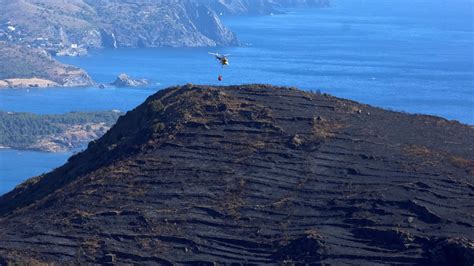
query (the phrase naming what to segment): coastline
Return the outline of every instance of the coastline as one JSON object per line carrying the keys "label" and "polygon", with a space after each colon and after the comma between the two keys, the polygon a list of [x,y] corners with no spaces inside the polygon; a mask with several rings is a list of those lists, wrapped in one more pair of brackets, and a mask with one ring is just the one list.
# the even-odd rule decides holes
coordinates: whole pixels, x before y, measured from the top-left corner
{"label": "coastline", "polygon": [[65,87],[51,80],[38,78],[13,78],[11,79],[6,79],[0,80],[0,89],[15,88],[20,88],[18,89],[27,88],[44,88],[61,87]]}

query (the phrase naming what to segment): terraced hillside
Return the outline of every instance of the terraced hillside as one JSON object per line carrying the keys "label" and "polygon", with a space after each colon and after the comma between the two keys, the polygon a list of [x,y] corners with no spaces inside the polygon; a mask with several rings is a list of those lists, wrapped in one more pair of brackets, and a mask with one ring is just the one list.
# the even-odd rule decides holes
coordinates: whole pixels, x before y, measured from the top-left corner
{"label": "terraced hillside", "polygon": [[0,199],[0,262],[113,263],[153,263],[167,265],[174,263],[247,263],[266,264],[277,263],[380,264],[471,265],[474,261],[474,185],[474,128],[436,117],[392,112],[323,94],[315,94],[293,89],[260,85],[220,87],[186,85],[163,90],[150,97],[141,105],[121,118],[109,132],[55,171],[28,181]]}

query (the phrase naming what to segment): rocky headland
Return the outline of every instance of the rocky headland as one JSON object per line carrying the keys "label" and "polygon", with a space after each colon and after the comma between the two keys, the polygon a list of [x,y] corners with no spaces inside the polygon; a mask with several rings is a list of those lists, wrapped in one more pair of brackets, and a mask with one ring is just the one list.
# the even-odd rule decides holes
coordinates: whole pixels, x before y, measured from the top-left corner
{"label": "rocky headland", "polygon": [[222,24],[217,14],[206,6],[199,5],[199,1],[189,1],[185,0],[173,1],[118,1],[102,0],[54,1],[14,0],[1,3],[3,11],[0,15],[0,21],[4,32],[0,36],[10,42],[30,45],[36,47],[41,47],[53,53],[59,53],[65,55],[72,54],[75,50],[79,51],[83,48],[149,47],[169,47],[221,46],[237,44],[237,40],[234,34]]}
{"label": "rocky headland", "polygon": [[257,85],[222,87],[195,86],[190,84],[160,91],[121,118],[102,138],[89,144],[86,150],[70,158],[65,165],[49,173],[29,180],[0,198],[0,263],[108,264],[251,264],[472,265],[474,261],[473,179],[474,175],[474,127],[436,117],[393,112],[324,94],[304,92],[296,89]]}
{"label": "rocky headland", "polygon": [[90,76],[82,69],[73,66],[62,64],[50,56],[45,50],[41,49],[9,44],[5,42],[0,42],[0,89],[3,88],[56,87],[60,86],[67,87],[75,87],[92,85],[94,83]]}
{"label": "rocky headland", "polygon": [[150,1],[146,0],[130,1],[92,0],[61,1],[49,0],[39,1],[33,0],[0,0],[2,11],[0,15],[0,40],[43,48],[62,55],[80,55],[86,48],[121,47],[185,47],[208,46],[223,46],[234,45],[238,43],[236,36],[222,23],[220,16],[226,14],[236,15],[255,14],[268,14],[276,11],[277,7],[304,6],[325,6],[329,5],[329,0],[258,0],[254,1],[242,0],[182,0],[172,1],[166,0]]}

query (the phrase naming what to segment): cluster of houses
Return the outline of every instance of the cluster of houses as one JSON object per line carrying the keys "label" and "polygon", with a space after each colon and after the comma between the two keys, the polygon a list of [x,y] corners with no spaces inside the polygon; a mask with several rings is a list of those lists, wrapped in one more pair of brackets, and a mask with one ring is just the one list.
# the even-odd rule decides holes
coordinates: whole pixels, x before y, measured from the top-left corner
{"label": "cluster of houses", "polygon": [[39,37],[31,40],[26,33],[21,30],[21,28],[15,25],[12,22],[8,21],[0,24],[0,41],[6,42],[11,44],[15,44],[24,45],[28,47],[39,48],[45,49],[45,50],[54,55],[63,56],[81,56],[87,54],[87,49],[77,44],[65,44],[61,42],[56,42],[47,38]]}
{"label": "cluster of houses", "polygon": [[15,26],[9,21],[6,22],[1,24],[0,27],[0,41],[4,41],[14,43],[18,42],[22,42],[24,37],[25,37],[25,34]]}

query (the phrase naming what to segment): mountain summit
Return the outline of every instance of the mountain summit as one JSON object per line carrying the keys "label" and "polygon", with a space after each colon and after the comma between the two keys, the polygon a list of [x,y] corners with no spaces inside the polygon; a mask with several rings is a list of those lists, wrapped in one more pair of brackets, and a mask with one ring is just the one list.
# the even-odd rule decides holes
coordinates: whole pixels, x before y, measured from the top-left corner
{"label": "mountain summit", "polygon": [[470,265],[474,262],[473,225],[474,128],[436,117],[392,112],[323,94],[304,92],[296,89],[257,85],[218,87],[187,85],[161,90],[121,118],[111,130],[81,153],[70,158],[66,164],[50,173],[31,179],[0,198],[0,264],[11,262],[38,263],[148,263],[168,265],[174,263],[252,263],[405,264]]}

